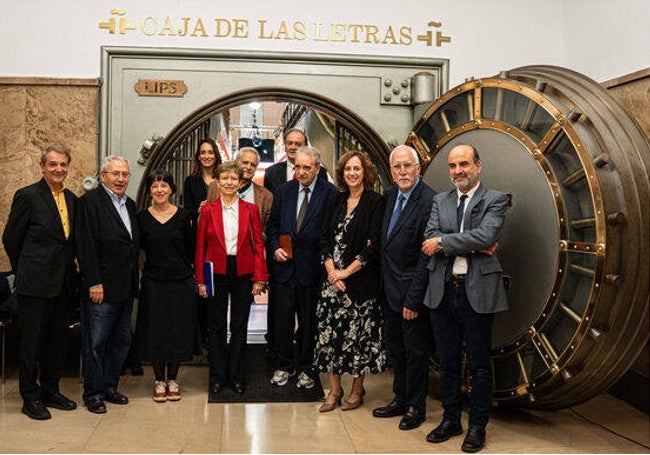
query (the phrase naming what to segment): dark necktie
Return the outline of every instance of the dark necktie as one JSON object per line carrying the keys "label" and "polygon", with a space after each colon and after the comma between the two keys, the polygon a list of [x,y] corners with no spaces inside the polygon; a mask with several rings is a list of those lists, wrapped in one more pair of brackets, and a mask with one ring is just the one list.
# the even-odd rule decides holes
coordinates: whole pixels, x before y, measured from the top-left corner
{"label": "dark necktie", "polygon": [[389,223],[387,231],[387,237],[390,235],[403,209],[406,198],[403,194],[400,194],[399,198],[391,217]]}
{"label": "dark necktie", "polygon": [[305,216],[307,209],[308,201],[308,197],[310,189],[307,187],[303,189],[304,193],[304,197],[301,204],[298,214],[296,224],[296,232],[299,232],[300,228]]}
{"label": "dark necktie", "polygon": [[[465,201],[468,196],[464,193],[460,198],[460,202],[457,208],[457,232],[461,232],[460,231],[462,224],[464,212],[465,205]],[[455,261],[456,256],[451,256],[445,270],[445,282],[450,282],[452,277],[453,271],[453,265]]]}

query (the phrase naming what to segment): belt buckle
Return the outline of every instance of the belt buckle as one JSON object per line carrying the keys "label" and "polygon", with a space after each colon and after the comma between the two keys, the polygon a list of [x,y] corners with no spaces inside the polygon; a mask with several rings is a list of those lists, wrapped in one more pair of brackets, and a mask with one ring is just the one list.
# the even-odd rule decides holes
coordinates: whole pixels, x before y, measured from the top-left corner
{"label": "belt buckle", "polygon": [[456,287],[463,285],[465,281],[465,275],[452,275],[452,281],[451,279],[452,284]]}

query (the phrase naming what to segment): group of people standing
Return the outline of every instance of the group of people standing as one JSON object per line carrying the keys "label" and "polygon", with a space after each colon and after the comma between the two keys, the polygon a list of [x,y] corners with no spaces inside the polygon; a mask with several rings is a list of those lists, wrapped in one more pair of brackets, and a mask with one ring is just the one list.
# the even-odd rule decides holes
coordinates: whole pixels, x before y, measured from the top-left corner
{"label": "group of people standing", "polygon": [[[453,190],[437,194],[421,180],[418,153],[409,146],[397,146],[390,155],[390,173],[395,184],[381,195],[376,192],[377,171],[365,152],[351,151],[341,156],[335,171],[336,187],[329,181],[318,150],[307,145],[306,133],[294,128],[284,134],[287,160],[267,168],[264,188],[252,181],[260,159],[255,148],[242,148],[234,162],[222,162],[216,145],[210,138],[199,142],[193,174],[184,181],[184,210],[170,202],[176,187],[170,172],[156,169],[145,178],[152,204],[139,214],[126,192],[130,176],[129,162],[122,157],[106,156],[99,173],[101,185],[78,199],[63,186],[70,162],[70,152],[60,147],[48,147],[41,156],[42,181],[17,191],[2,240],[16,274],[21,332],[19,381],[24,413],[37,420],[51,417],[46,407],[73,410],[77,404],[60,393],[58,385],[65,356],[61,354],[77,276],[81,278],[81,333],[84,368],[84,403],[90,412],[106,413],[105,403],[126,404],[129,398],[117,391],[118,379],[131,343],[131,315],[134,297],[139,296],[135,342],[139,359],[152,362],[155,377],[153,400],[179,400],[182,394],[177,380],[180,363],[191,359],[198,335],[209,344],[209,392],[219,394],[229,383],[236,393],[246,393],[246,329],[254,296],[269,290],[267,352],[277,358],[277,368],[269,381],[279,388],[294,382],[297,388],[313,388],[322,372],[328,376],[329,390],[318,411],[351,410],[361,406],[365,396],[364,377],[394,366],[393,401],[372,411],[378,419],[400,416],[399,429],[418,428],[426,418],[429,355],[434,339],[439,354],[444,420],[426,436],[428,441],[436,444],[461,433],[461,350],[467,351],[471,385],[468,431],[461,449],[471,453],[483,449],[491,401],[492,377],[490,358],[493,313],[508,309],[495,250],[507,207],[507,196],[480,184],[481,163],[477,149],[465,143],[452,147],[448,159]],[[347,398],[341,385],[345,373],[353,378]],[[141,275],[139,268],[139,251],[146,253]]]}

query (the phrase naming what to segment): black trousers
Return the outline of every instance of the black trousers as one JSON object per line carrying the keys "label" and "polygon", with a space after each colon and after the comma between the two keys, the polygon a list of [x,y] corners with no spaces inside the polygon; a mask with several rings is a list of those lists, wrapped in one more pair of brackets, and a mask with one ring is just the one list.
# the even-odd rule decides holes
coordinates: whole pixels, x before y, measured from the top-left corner
{"label": "black trousers", "polygon": [[[297,282],[294,277],[288,283],[276,283],[274,289],[275,294],[273,316],[275,343],[278,355],[278,368],[285,371],[302,371],[312,378],[316,380],[313,364],[313,355],[317,325],[316,316],[316,308],[319,297],[319,286],[304,286]],[[298,332],[296,332],[296,315],[298,319]]]}
{"label": "black trousers", "polygon": [[446,283],[443,298],[439,306],[431,311],[431,315],[440,363],[441,380],[440,385],[442,404],[444,410],[443,419],[460,423],[462,406],[461,384],[462,378],[461,362],[464,341],[468,359],[471,381],[471,391],[468,411],[470,427],[485,428],[489,420],[493,383],[493,376],[491,360],[491,338],[494,313],[477,313],[471,306],[467,297],[465,283],[456,284]]}
{"label": "black trousers", "polygon": [[68,340],[68,329],[73,303],[72,295],[65,285],[60,294],[54,298],[50,299],[18,295],[18,319],[20,330],[19,353],[18,361],[19,367],[19,390],[23,400],[35,400],[40,399],[42,393],[54,393],[59,391],[59,383],[67,356]]}
{"label": "black trousers", "polygon": [[[218,383],[225,384],[230,380],[234,383],[246,384],[246,356],[247,328],[250,311],[251,301],[252,283],[250,274],[237,276],[235,256],[227,256],[227,275],[214,274],[215,296],[208,304],[208,328],[210,344],[209,363],[209,374],[210,384]],[[230,344],[227,339],[229,296],[230,298]]]}
{"label": "black trousers", "polygon": [[393,391],[397,402],[403,405],[416,407],[426,412],[426,399],[428,388],[429,369],[428,369],[430,349],[433,341],[431,321],[428,309],[422,311],[417,318],[410,320],[402,319],[402,312],[397,312],[385,306],[385,337],[389,353],[394,369]]}

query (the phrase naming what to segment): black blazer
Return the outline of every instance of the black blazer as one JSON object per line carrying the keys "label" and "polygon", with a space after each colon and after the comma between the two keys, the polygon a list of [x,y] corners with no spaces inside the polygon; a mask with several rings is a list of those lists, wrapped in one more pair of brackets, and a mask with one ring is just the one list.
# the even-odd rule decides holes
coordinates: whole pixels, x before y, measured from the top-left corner
{"label": "black blazer", "polygon": [[[364,191],[357,206],[353,212],[354,216],[349,223],[345,237],[347,244],[343,257],[344,268],[346,267],[358,257],[365,265],[358,271],[345,280],[346,290],[352,301],[362,301],[377,297],[379,288],[379,264],[381,229],[381,223],[385,206],[385,200],[383,196],[373,191]],[[342,192],[337,194],[335,202],[326,219],[321,240],[321,254],[323,258],[332,257],[333,250],[336,242],[334,236],[337,224],[345,217],[349,192]]]}
{"label": "black blazer", "polygon": [[[287,161],[281,161],[283,162],[276,163],[266,169],[264,176],[264,187],[266,188],[274,194],[276,189],[282,184],[287,182],[286,174],[287,170]],[[327,179],[327,169],[321,164],[318,177]]]}
{"label": "black blazer", "polygon": [[15,284],[18,294],[44,298],[54,298],[60,293],[64,285],[72,285],[71,279],[75,276],[74,267],[74,224],[76,216],[77,198],[69,189],[64,191],[70,226],[70,235],[66,240],[58,211],[50,189],[44,178],[36,183],[18,190],[14,196],[8,220],[2,238],[4,247],[16,276]]}
{"label": "black blazer", "polygon": [[275,193],[266,230],[266,239],[267,253],[272,259],[275,250],[280,247],[279,242],[279,235],[288,234],[292,241],[293,258],[283,262],[272,260],[271,264],[273,280],[282,283],[288,283],[294,274],[299,283],[304,286],[317,286],[321,278],[321,267],[319,242],[322,234],[323,222],[333,199],[337,193],[336,188],[326,180],[317,178],[313,193],[310,197],[306,213],[299,232],[295,232],[298,192],[300,185],[297,180],[292,180],[280,186]]}
{"label": "black blazer", "polygon": [[185,178],[183,188],[183,206],[189,214],[194,227],[198,216],[198,209],[202,201],[206,200],[208,188],[201,176],[190,175]]}
{"label": "black blazer", "polygon": [[[127,230],[104,187],[100,184],[97,188],[87,193],[80,198],[79,204],[76,242],[80,269],[84,290],[102,283],[104,291],[104,302],[121,302],[138,295],[138,263],[139,231],[134,200],[128,198],[126,203],[131,223],[132,238]],[[85,297],[89,298],[86,291]]]}
{"label": "black blazer", "polygon": [[[414,311],[423,311],[422,302],[428,282],[426,277],[416,273],[422,261],[427,258],[421,251],[421,247],[435,192],[420,179],[410,196],[389,237],[387,237],[387,229],[399,192],[398,186],[393,186],[385,191],[386,207],[381,230],[381,273],[382,293],[384,301],[391,310],[401,313],[404,306]],[[417,280],[413,281],[417,275]]]}

